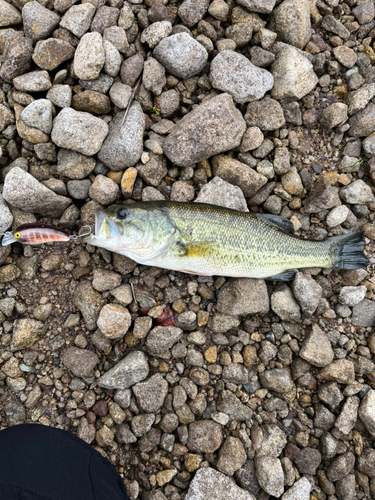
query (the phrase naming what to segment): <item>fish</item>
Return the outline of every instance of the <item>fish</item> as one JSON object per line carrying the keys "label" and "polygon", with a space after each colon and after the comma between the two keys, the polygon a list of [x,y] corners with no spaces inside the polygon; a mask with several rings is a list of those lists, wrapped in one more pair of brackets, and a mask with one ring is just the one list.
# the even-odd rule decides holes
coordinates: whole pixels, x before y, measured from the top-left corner
{"label": "fish", "polygon": [[6,246],[16,242],[29,245],[35,245],[54,242],[63,242],[67,241],[71,238],[67,232],[58,228],[44,224],[32,223],[19,225],[14,231],[5,233],[2,242],[2,246]]}
{"label": "fish", "polygon": [[363,253],[365,244],[362,233],[358,232],[332,237],[324,241],[302,239],[294,235],[293,225],[288,219],[272,214],[243,212],[209,204],[166,201],[151,201],[131,203],[97,210],[95,214],[95,232],[84,238],[84,241],[128,257],[139,264],[146,265],[203,276],[220,276],[244,278],[260,278],[279,281],[290,281],[299,269],[315,267],[337,269],[356,269],[365,267],[370,263]]}

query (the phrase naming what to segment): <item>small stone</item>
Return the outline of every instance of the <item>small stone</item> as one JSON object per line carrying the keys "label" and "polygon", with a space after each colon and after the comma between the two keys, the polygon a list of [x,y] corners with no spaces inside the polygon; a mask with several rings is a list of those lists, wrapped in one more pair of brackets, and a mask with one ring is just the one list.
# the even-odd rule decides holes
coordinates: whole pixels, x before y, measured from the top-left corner
{"label": "small stone", "polygon": [[300,322],[300,309],[298,304],[295,299],[291,290],[286,284],[282,283],[271,296],[271,308],[282,320],[292,322]]}
{"label": "small stone", "polygon": [[325,108],[321,116],[320,122],[322,126],[328,129],[332,129],[332,128],[341,126],[347,121],[348,117],[348,112],[347,114],[348,108],[346,104],[340,103],[334,103]]}
{"label": "small stone", "polygon": [[[282,430],[274,424],[268,424],[258,428],[262,435],[261,438],[258,436],[254,436],[257,438],[262,439],[262,442],[256,446],[256,454],[257,458],[263,456],[273,457],[276,458],[280,456],[287,442],[284,434]],[[254,440],[253,442],[253,448],[254,446]]]}
{"label": "small stone", "polygon": [[104,70],[107,74],[113,77],[117,76],[120,70],[123,59],[120,53],[116,47],[110,42],[107,40],[103,42],[103,46],[105,55]]}
{"label": "small stone", "polygon": [[292,487],[285,492],[282,497],[282,500],[310,500],[310,493],[312,488],[310,481],[306,477],[302,477],[302,478],[294,483]]}
{"label": "small stone", "polygon": [[217,464],[218,470],[228,476],[232,476],[235,472],[243,466],[247,459],[247,456],[243,445],[239,439],[234,437],[229,436],[225,441],[219,452],[219,458]]}
{"label": "small stone", "polygon": [[352,49],[343,45],[336,47],[333,50],[333,54],[338,61],[345,67],[347,68],[351,68],[355,65],[357,61],[357,57],[356,52]]}
{"label": "small stone", "polygon": [[260,375],[260,380],[263,387],[281,394],[287,392],[291,391],[294,387],[294,385],[289,368],[284,368],[278,369],[267,370]]}
{"label": "small stone", "polygon": [[168,21],[162,21],[158,22],[155,22],[143,30],[141,37],[141,43],[147,43],[151,49],[155,48],[159,43],[163,39],[167,37],[171,34],[172,30],[172,24]]}
{"label": "small stone", "polygon": [[94,80],[98,78],[101,70],[103,68],[105,60],[105,55],[102,37],[99,33],[94,32],[83,35],[76,49],[73,63],[74,67],[74,71],[78,78],[84,80]]}
{"label": "small stone", "polygon": [[328,480],[335,482],[342,479],[348,475],[353,470],[355,461],[355,457],[353,453],[348,452],[338,456],[338,457],[333,460],[326,471]]}
{"label": "small stone", "polygon": [[276,497],[280,497],[284,491],[284,475],[281,463],[278,458],[266,457],[261,457],[256,459],[255,463],[256,467],[256,473],[257,479],[262,489],[267,493]]}
{"label": "small stone", "polygon": [[50,39],[38,41],[35,47],[33,55],[34,62],[42,69],[51,71],[57,68],[61,64],[66,61],[73,58],[75,49],[69,42],[53,38]]}
{"label": "small stone", "polygon": [[319,212],[323,210],[328,209],[339,206],[341,204],[340,199],[338,195],[338,189],[331,186],[330,182],[324,177],[320,176],[316,182],[315,181],[314,187],[310,194],[306,199],[304,203],[303,213],[307,214]]}
{"label": "small stone", "polygon": [[365,299],[353,307],[353,315],[351,321],[353,325],[357,326],[370,327],[375,326],[375,304],[372,300]]}
{"label": "small stone", "polygon": [[74,293],[73,300],[74,304],[80,311],[86,324],[86,328],[89,330],[96,330],[97,326],[97,322],[101,308],[104,306],[104,301],[99,293],[93,289],[92,285],[89,281],[85,281],[79,283],[76,288]]}
{"label": "small stone", "polygon": [[92,185],[91,185],[89,193],[91,198],[96,201],[103,205],[108,205],[114,202],[120,195],[120,190],[117,184],[113,180],[108,177],[101,175],[97,175]]}
{"label": "small stone", "polygon": [[306,447],[308,448],[303,448],[299,454],[294,461],[300,474],[304,474],[315,475],[316,471],[322,460],[321,453],[317,450],[312,448]]}
{"label": "small stone", "polygon": [[74,5],[67,10],[60,22],[60,27],[64,28],[68,30],[73,33],[76,37],[81,38],[89,29],[94,15],[96,10],[92,3],[85,3],[78,5]]}
{"label": "small stone", "polygon": [[233,51],[225,51],[219,53],[213,60],[211,64],[210,81],[213,87],[222,91],[227,92],[233,97],[235,101],[242,104],[246,102],[261,99],[267,91],[271,90],[273,86],[273,76],[267,71],[254,66],[246,57]]}
{"label": "small stone", "polygon": [[363,204],[370,203],[374,202],[375,198],[373,193],[369,185],[365,183],[362,179],[358,179],[347,186],[344,186],[340,191],[340,197],[344,202],[352,204]]}
{"label": "small stone", "polygon": [[111,42],[121,53],[125,53],[129,46],[125,30],[118,26],[111,26],[104,29],[103,35],[103,39]]}
{"label": "small stone", "polygon": [[107,337],[111,339],[116,339],[121,338],[125,335],[129,328],[131,324],[131,318],[130,314],[128,310],[122,306],[118,304],[106,304],[100,312],[99,318],[97,324],[103,334]]}
{"label": "small stone", "polygon": [[340,292],[339,298],[339,302],[348,306],[352,307],[360,303],[365,297],[367,290],[365,286],[349,287],[343,287]]}
{"label": "small stone", "polygon": [[103,269],[95,269],[93,273],[93,280],[92,284],[93,288],[101,292],[108,290],[111,290],[115,288],[120,286],[122,280],[121,275],[112,271],[107,270]]}
{"label": "small stone", "polygon": [[87,112],[93,114],[102,115],[110,113],[111,107],[110,99],[106,96],[98,92],[93,91],[89,90],[86,90],[76,95],[73,96],[72,102],[72,106],[75,110],[80,111]]}
{"label": "small stone", "polygon": [[322,367],[329,365],[332,361],[334,357],[334,353],[327,335],[315,324],[314,324],[311,331],[304,340],[299,355],[312,365]]}
{"label": "small stone", "polygon": [[120,74],[122,83],[131,87],[135,85],[143,69],[144,63],[144,58],[139,54],[137,54],[125,60],[122,64]]}
{"label": "small stone", "polygon": [[47,71],[35,71],[30,73],[26,73],[13,79],[13,84],[15,88],[19,91],[30,92],[39,92],[48,90],[51,86],[49,75]]}
{"label": "small stone", "polygon": [[371,101],[365,108],[360,111],[356,113],[349,119],[350,129],[350,135],[354,137],[366,137],[375,131],[375,105]]}
{"label": "small stone", "polygon": [[346,400],[342,408],[340,413],[335,422],[335,427],[341,435],[346,436],[350,433],[356,424],[357,420],[358,410],[359,404],[360,402],[358,396],[349,396]]}
{"label": "small stone", "polygon": [[83,179],[89,176],[93,171],[97,162],[92,158],[83,155],[74,151],[67,149],[60,148],[57,157],[57,167],[56,167],[58,175],[64,176],[74,180]]}
{"label": "small stone", "polygon": [[70,107],[72,98],[72,93],[71,89],[69,85],[54,85],[48,92],[46,97],[54,104],[59,107],[62,108]]}
{"label": "small stone", "polygon": [[95,436],[95,440],[96,440],[98,446],[103,447],[111,446],[112,443],[114,438],[114,434],[112,430],[105,425],[100,429],[100,430],[96,432]]}
{"label": "small stone", "polygon": [[0,0],[0,27],[5,27],[13,25],[22,24],[22,18],[20,13],[18,9],[3,0]]}
{"label": "small stone", "polygon": [[80,377],[92,377],[94,368],[99,362],[99,357],[94,353],[90,351],[85,349],[81,349],[77,347],[68,347],[63,353],[61,357],[62,362],[75,376]]}
{"label": "small stone", "polygon": [[241,211],[248,212],[246,200],[242,191],[239,187],[233,185],[223,180],[219,177],[214,177],[212,180],[203,186],[194,202],[201,203],[207,203]]}
{"label": "small stone", "polygon": [[270,29],[276,32],[280,40],[300,49],[303,49],[310,38],[311,34],[310,9],[308,0],[287,0],[273,10],[270,21]]}
{"label": "small stone", "polygon": [[51,102],[47,99],[40,99],[34,101],[26,107],[25,107],[21,113],[21,117],[24,123],[29,126],[37,128],[46,134],[50,134],[52,129],[52,106]]}
{"label": "small stone", "polygon": [[206,453],[213,453],[221,446],[223,439],[221,426],[211,420],[198,420],[189,425],[187,447],[192,451]]}
{"label": "small stone", "polygon": [[373,436],[375,436],[375,390],[369,389],[363,398],[359,410],[358,415],[362,422],[365,426],[369,433]]}
{"label": "small stone", "polygon": [[195,75],[201,72],[207,61],[208,57],[208,53],[199,42],[195,41],[191,36],[186,33],[179,33],[162,39],[154,50],[153,55],[167,70],[171,74],[181,79],[185,79]]}
{"label": "small stone", "polygon": [[224,22],[227,21],[229,11],[229,7],[225,1],[223,0],[215,0],[209,5],[208,12],[209,14],[216,19],[217,19]]}
{"label": "small stone", "polygon": [[162,376],[161,374],[156,374],[146,381],[133,386],[133,391],[137,399],[140,409],[148,413],[156,413],[160,410],[164,403],[165,398],[168,392],[168,384]]}
{"label": "small stone", "polygon": [[253,279],[249,278],[240,278],[228,281],[221,289],[218,295],[217,306],[217,310],[222,313],[234,316],[238,315],[242,316],[259,313],[267,313],[269,310],[269,300],[266,285],[264,280]]}
{"label": "small stone", "polygon": [[178,10],[178,15],[182,21],[184,25],[190,27],[194,25],[200,21],[203,17],[208,8],[209,4],[209,0],[198,1],[190,0],[185,0],[180,6]]}
{"label": "small stone", "polygon": [[23,318],[14,321],[13,329],[13,333],[12,340],[10,346],[10,350],[13,352],[27,348],[33,345],[34,343],[45,335],[47,331],[47,327],[43,323],[39,321],[27,318]]}
{"label": "small stone", "polygon": [[174,327],[167,327],[157,326],[151,330],[147,337],[146,344],[149,353],[154,356],[159,356],[163,357],[168,355],[170,349],[182,336],[183,332],[180,328]]}
{"label": "small stone", "polygon": [[100,73],[99,77],[93,80],[79,80],[79,84],[83,87],[83,89],[101,93],[106,94],[111,86],[113,85],[114,81],[113,77],[104,73]]}
{"label": "small stone", "polygon": [[21,36],[14,37],[9,37],[6,42],[2,60],[2,65],[0,69],[0,77],[6,82],[11,84],[13,83],[13,79],[25,73],[31,69],[33,49],[31,41]]}
{"label": "small stone", "polygon": [[247,129],[242,137],[242,141],[240,147],[240,152],[247,152],[256,149],[261,146],[264,139],[264,135],[258,126],[252,126]]}
{"label": "small stone", "polygon": [[318,376],[318,379],[323,380],[331,380],[339,383],[346,384],[352,384],[355,380],[354,367],[352,361],[344,359],[334,360],[330,365],[322,369]]}
{"label": "small stone", "polygon": [[133,351],[129,354],[112,368],[103,375],[102,375],[98,381],[98,385],[106,389],[126,389],[143,380],[148,376],[149,370],[147,359],[143,352],[139,351]]}
{"label": "small stone", "polygon": [[297,272],[292,286],[293,292],[302,310],[305,315],[310,316],[314,313],[319,304],[319,302],[322,296],[322,287],[310,276],[301,272]]}
{"label": "small stone", "polygon": [[341,205],[341,206],[334,208],[328,215],[326,220],[329,227],[335,227],[343,223],[348,218],[350,211],[348,207],[344,205]]}
{"label": "small stone", "polygon": [[341,23],[332,15],[328,14],[324,16],[322,24],[322,28],[330,32],[332,32],[344,39],[345,39],[349,38],[350,34],[350,33],[346,27]]}
{"label": "small stone", "polygon": [[110,27],[111,26],[116,25],[119,14],[119,10],[115,7],[101,6],[97,11],[93,20],[91,24],[91,31],[98,32],[102,35],[106,27]]}
{"label": "small stone", "polygon": [[[370,448],[366,448],[363,452],[358,458],[357,466],[357,470],[361,473],[373,479],[375,478],[375,450]],[[353,457],[353,465],[349,473],[353,469],[354,463],[354,455]]]}
{"label": "small stone", "polygon": [[36,1],[34,1],[25,3],[22,9],[23,27],[26,37],[31,39],[33,43],[48,37],[60,22],[60,17],[54,12],[44,7]]}
{"label": "small stone", "polygon": [[110,99],[118,108],[122,109],[126,109],[131,95],[132,90],[131,87],[120,82],[115,82],[112,86],[109,92]]}

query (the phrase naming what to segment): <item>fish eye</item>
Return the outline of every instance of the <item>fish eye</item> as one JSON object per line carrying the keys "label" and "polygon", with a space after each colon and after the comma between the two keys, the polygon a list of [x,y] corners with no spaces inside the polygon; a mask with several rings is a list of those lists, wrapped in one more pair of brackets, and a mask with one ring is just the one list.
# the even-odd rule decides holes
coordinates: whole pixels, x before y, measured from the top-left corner
{"label": "fish eye", "polygon": [[117,212],[117,217],[122,220],[126,218],[127,214],[127,213],[126,209],[122,209]]}
{"label": "fish eye", "polygon": [[19,239],[21,236],[19,232],[18,232],[16,233],[15,233],[14,237],[15,235],[15,238]]}

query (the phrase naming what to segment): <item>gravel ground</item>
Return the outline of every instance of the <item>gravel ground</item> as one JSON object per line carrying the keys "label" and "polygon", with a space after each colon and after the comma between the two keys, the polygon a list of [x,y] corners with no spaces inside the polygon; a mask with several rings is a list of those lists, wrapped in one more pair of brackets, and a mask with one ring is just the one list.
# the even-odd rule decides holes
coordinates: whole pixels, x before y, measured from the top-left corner
{"label": "gravel ground", "polygon": [[375,497],[375,276],[374,272],[375,208],[375,9],[373,0],[183,0],[110,0],[0,1],[0,233],[26,222],[51,223],[77,233],[82,225],[92,223],[95,208],[142,200],[202,201],[247,211],[272,213],[290,219],[298,236],[318,239],[363,230],[370,264],[366,270],[334,272],[312,268],[299,272],[291,283],[195,276],[141,266],[126,258],[77,241],[40,247],[0,247],[0,429],[30,421],[72,431],[115,464],[126,485],[131,499],[154,500],[326,500],[370,499]]}

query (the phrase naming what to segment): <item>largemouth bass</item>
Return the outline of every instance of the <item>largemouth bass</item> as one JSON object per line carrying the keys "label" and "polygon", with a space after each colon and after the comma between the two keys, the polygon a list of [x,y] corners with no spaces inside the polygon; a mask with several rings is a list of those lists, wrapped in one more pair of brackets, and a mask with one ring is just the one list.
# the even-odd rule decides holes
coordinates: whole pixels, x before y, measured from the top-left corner
{"label": "largemouth bass", "polygon": [[95,233],[85,238],[86,242],[126,256],[141,264],[200,275],[218,275],[232,277],[247,277],[286,281],[291,280],[299,268],[316,267],[338,269],[356,269],[366,267],[369,261],[363,256],[364,240],[360,232],[330,238],[325,241],[304,240],[293,235],[293,224],[288,220],[276,215],[247,213],[208,204],[164,201],[134,203],[96,211]]}

